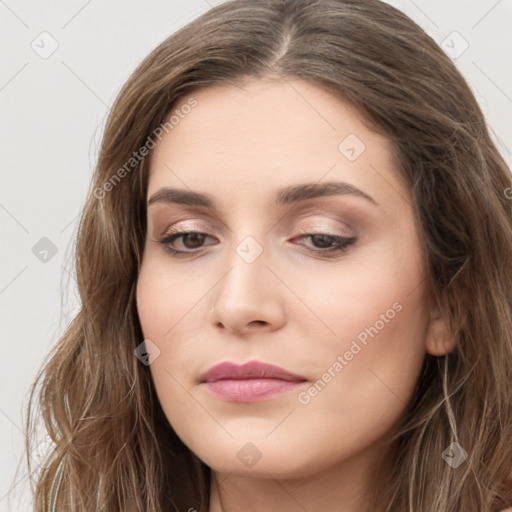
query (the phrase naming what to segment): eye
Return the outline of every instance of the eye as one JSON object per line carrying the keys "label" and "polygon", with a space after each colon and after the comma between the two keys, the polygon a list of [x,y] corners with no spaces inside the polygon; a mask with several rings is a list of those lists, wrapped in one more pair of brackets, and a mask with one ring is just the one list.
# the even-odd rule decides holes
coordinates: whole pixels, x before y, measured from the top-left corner
{"label": "eye", "polygon": [[[297,239],[310,239],[314,248],[310,250],[313,252],[320,253],[336,254],[347,250],[349,246],[353,244],[356,240],[356,237],[345,237],[337,235],[332,235],[325,233],[304,233]],[[306,244],[300,243],[299,245],[307,246]]]}
{"label": "eye", "polygon": [[[206,233],[195,231],[176,231],[157,241],[163,246],[165,251],[176,257],[180,257],[199,252],[205,245],[205,241],[211,237]],[[302,240],[309,239],[313,246],[303,243],[298,243],[312,252],[331,255],[340,253],[345,251],[356,241],[356,237],[346,237],[324,233],[304,233],[293,240]],[[175,246],[176,241],[179,241],[180,249]]]}
{"label": "eye", "polygon": [[[166,236],[157,242],[163,245],[164,249],[172,255],[178,257],[181,255],[185,255],[193,253],[202,248],[206,238],[212,238],[208,234],[196,231],[177,231]],[[176,249],[172,244],[177,240],[181,241],[178,243],[183,247],[180,249]]]}

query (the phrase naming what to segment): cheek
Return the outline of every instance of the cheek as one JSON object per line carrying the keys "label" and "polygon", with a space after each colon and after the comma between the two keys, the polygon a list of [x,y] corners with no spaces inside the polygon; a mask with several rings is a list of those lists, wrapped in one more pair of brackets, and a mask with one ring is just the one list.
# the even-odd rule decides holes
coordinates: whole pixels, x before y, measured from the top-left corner
{"label": "cheek", "polygon": [[[154,383],[158,399],[168,420],[183,442],[187,445],[194,445],[194,439],[201,433],[194,430],[194,422],[189,423],[188,419],[197,417],[201,412],[194,409],[194,401],[190,399],[189,386],[185,380],[186,372],[190,365],[185,362],[186,356],[186,343],[171,343],[176,330],[182,332],[185,323],[178,322],[189,308],[185,308],[186,298],[191,293],[186,287],[181,290],[174,277],[172,285],[169,285],[168,279],[162,269],[146,260],[143,264],[139,276],[137,286],[137,309],[144,339],[150,339],[158,348],[158,356],[152,361],[147,370],[151,372],[151,377]],[[189,357],[195,357],[192,349]],[[181,340],[186,340],[185,336]]]}
{"label": "cheek", "polygon": [[[383,252],[372,261],[364,261],[359,268],[355,265],[347,272],[338,272],[336,279],[324,279],[321,295],[310,294],[310,305],[333,331],[323,336],[323,340],[310,350],[319,378],[300,398],[306,409],[312,410],[332,426],[333,436],[339,428],[355,440],[360,432],[375,438],[389,430],[401,415],[412,397],[425,355],[424,346],[428,320],[421,283],[421,263],[412,250],[407,261],[400,261],[392,251]],[[313,414],[307,420],[313,428]]]}
{"label": "cheek", "polygon": [[197,345],[203,329],[207,312],[204,300],[205,291],[211,287],[211,276],[206,276],[203,280],[197,273],[193,275],[169,270],[164,261],[152,255],[144,260],[139,274],[136,291],[137,311],[144,339],[150,339],[158,348],[158,354],[149,367],[159,400],[167,417],[177,431],[188,439],[188,432],[193,432],[194,428],[178,428],[182,423],[187,424],[187,418],[191,418],[192,409],[197,416],[201,411],[196,411],[190,393],[200,360],[201,346]]}
{"label": "cheek", "polygon": [[162,313],[163,309],[162,307],[165,302],[165,297],[162,296],[163,290],[157,277],[159,274],[159,269],[153,261],[149,261],[145,254],[137,281],[136,294],[137,311],[144,337],[149,338],[155,337],[156,332],[160,332],[159,326],[162,327],[164,322]]}
{"label": "cheek", "polygon": [[[187,324],[188,319],[198,314],[194,311],[206,289],[206,284],[200,281],[199,276],[187,275],[169,269],[165,262],[165,258],[151,256],[144,260],[139,274],[136,293],[137,309],[142,330],[145,338],[158,340],[162,343],[171,338],[176,328],[183,329]],[[161,350],[165,350],[165,346],[160,346]]]}
{"label": "cheek", "polygon": [[[294,294],[301,299],[296,308],[288,310],[290,323],[294,324],[298,322],[310,330],[302,338],[304,348],[320,355],[319,359],[324,359],[322,354],[349,350],[352,340],[358,340],[365,347],[374,346],[375,355],[381,356],[380,351],[401,350],[405,352],[422,352],[428,317],[421,284],[423,279],[423,263],[412,232],[408,244],[404,244],[397,250],[392,242],[369,248],[345,259],[339,264],[333,265],[322,263],[304,271],[299,268],[284,269],[281,273],[284,282],[292,283]],[[322,341],[312,342],[320,336]],[[305,305],[311,314],[306,315]]]}

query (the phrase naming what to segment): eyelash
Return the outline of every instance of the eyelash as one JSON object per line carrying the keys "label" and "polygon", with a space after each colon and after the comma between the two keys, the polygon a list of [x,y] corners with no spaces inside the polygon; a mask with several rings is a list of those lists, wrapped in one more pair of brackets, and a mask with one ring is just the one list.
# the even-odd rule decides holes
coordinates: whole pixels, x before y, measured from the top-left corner
{"label": "eyelash", "polygon": [[[312,253],[321,254],[327,254],[331,257],[333,257],[348,250],[349,246],[351,245],[356,241],[356,237],[344,237],[336,235],[332,235],[325,233],[309,233],[303,232],[299,238],[310,238],[316,236],[320,236],[329,239],[335,243],[332,247],[321,249],[310,249]],[[182,251],[172,248],[170,244],[175,240],[189,234],[210,236],[206,233],[195,231],[177,231],[157,241],[165,248],[163,249],[174,257],[184,257],[199,252],[202,248],[190,251]]]}

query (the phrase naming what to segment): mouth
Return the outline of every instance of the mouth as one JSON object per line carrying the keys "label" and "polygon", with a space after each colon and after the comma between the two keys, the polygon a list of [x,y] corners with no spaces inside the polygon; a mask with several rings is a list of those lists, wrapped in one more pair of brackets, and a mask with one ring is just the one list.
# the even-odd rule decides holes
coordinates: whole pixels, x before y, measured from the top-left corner
{"label": "mouth", "polygon": [[200,383],[215,397],[225,401],[244,403],[255,402],[268,399],[296,389],[308,382],[305,377],[289,372],[280,367],[257,361],[251,361],[241,365],[231,362],[224,362],[215,366],[200,376]]}

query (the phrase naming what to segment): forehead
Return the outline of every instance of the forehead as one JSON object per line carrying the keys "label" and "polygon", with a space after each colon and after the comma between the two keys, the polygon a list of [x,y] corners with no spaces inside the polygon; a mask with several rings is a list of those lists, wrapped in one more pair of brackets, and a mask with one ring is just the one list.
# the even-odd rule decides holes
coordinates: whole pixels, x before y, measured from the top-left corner
{"label": "forehead", "polygon": [[[306,81],[288,79],[279,81],[256,80],[239,87],[231,85],[219,85],[198,90],[180,100],[169,114],[174,116],[173,128],[166,133],[153,151],[148,196],[163,186],[176,186],[205,191],[217,191],[227,197],[242,188],[249,194],[268,195],[268,191],[298,183],[342,180],[360,188],[373,189],[373,195],[396,194],[396,191],[385,191],[383,185],[391,180],[390,186],[400,187],[391,152],[391,142],[367,127],[356,109],[324,89]],[[196,103],[194,108],[185,108],[192,100]]]}

